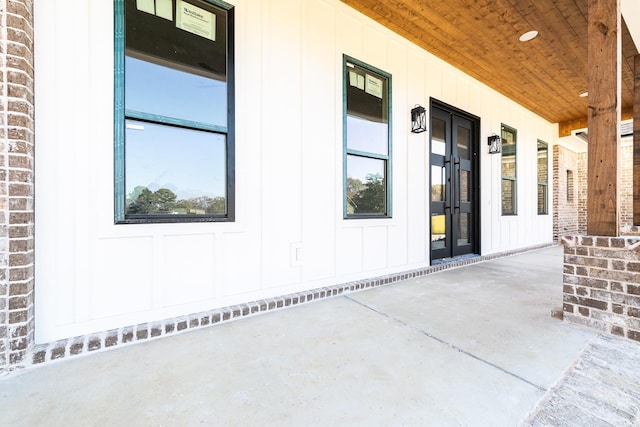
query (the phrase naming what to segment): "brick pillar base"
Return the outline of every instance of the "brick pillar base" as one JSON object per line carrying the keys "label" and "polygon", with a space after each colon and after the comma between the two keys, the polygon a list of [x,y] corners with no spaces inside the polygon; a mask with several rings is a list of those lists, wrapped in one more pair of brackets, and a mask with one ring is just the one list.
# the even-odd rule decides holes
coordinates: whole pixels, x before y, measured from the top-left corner
{"label": "brick pillar base", "polygon": [[29,349],[34,343],[34,187],[33,183],[34,167],[33,39],[33,0],[0,0],[0,372],[22,365]]}
{"label": "brick pillar base", "polygon": [[563,299],[564,320],[594,328],[601,331],[640,342],[640,236],[621,237],[576,236],[563,236],[564,252]]}

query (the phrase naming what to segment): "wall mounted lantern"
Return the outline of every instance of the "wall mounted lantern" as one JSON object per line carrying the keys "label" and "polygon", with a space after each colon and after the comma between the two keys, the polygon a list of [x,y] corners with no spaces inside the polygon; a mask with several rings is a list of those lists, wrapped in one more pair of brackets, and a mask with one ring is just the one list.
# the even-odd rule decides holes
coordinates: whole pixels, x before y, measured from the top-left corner
{"label": "wall mounted lantern", "polygon": [[419,133],[427,131],[426,118],[426,112],[425,108],[417,104],[411,111],[411,133]]}
{"label": "wall mounted lantern", "polygon": [[489,153],[492,154],[500,153],[501,151],[501,137],[498,135],[494,134],[488,137]]}

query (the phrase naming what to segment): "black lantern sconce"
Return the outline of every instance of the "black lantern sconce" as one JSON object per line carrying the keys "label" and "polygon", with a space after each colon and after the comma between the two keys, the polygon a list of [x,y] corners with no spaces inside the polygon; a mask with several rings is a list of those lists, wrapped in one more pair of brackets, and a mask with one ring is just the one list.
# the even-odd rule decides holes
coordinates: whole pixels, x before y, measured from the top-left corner
{"label": "black lantern sconce", "polygon": [[427,131],[426,118],[426,112],[425,108],[417,104],[411,111],[411,133],[421,133]]}
{"label": "black lantern sconce", "polygon": [[494,134],[488,137],[489,153],[492,154],[500,153],[501,151],[501,137],[498,135]]}

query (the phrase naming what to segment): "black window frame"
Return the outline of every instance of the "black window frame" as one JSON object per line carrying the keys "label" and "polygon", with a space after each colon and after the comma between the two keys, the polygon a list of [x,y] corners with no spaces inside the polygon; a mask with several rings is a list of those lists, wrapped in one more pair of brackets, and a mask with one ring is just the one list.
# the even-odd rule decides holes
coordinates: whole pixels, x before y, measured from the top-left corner
{"label": "black window frame", "polygon": [[[136,0],[114,0],[114,160],[114,224],[149,223],[235,222],[235,64],[234,6],[219,0],[182,0],[192,5],[205,4],[224,11],[226,15],[226,81],[227,97],[226,101],[227,119],[226,126],[202,128],[200,123],[167,118],[159,120],[155,114],[130,116],[125,108],[125,67],[126,45],[126,3]],[[125,150],[126,146],[125,129],[127,119],[173,127],[177,129],[189,129],[197,131],[212,132],[225,137],[226,166],[225,199],[225,212],[216,214],[160,214],[132,215],[126,213],[125,160]],[[173,11],[176,12],[176,0],[172,0]]]}
{"label": "black window frame", "polygon": [[[502,124],[501,129],[502,146],[501,155],[501,210],[503,216],[514,216],[518,215],[518,197],[517,174],[518,170],[517,165],[517,147],[518,143],[517,138],[517,131],[515,128]],[[512,191],[512,211],[505,210],[505,183],[510,182]],[[514,166],[513,177],[507,176],[505,174],[505,157],[513,155],[513,162]],[[505,143],[505,134],[510,132],[513,136],[513,146]]]}
{"label": "black window frame", "polygon": [[[391,74],[347,55],[343,55],[342,71],[343,79],[343,219],[361,219],[384,218],[392,218],[392,78]],[[387,155],[377,153],[351,149],[348,144],[348,133],[347,126],[348,106],[349,72],[355,67],[382,78],[386,81],[385,95],[387,104],[386,108],[387,120]],[[348,172],[347,161],[350,156],[384,161],[384,198],[385,208],[383,213],[349,213],[348,178]]]}

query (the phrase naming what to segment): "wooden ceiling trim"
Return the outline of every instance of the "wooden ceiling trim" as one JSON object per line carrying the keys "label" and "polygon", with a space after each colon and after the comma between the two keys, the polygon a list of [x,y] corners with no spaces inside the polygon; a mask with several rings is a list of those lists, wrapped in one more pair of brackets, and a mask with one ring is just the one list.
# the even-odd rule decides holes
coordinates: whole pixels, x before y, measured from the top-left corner
{"label": "wooden ceiling trim", "polygon": [[[558,123],[558,136],[562,138],[563,137],[571,136],[573,131],[578,130],[585,129],[588,127],[587,120],[587,116],[581,118],[564,122]],[[634,118],[634,113],[632,105],[631,107],[623,107],[621,114],[621,121],[629,120]]]}

